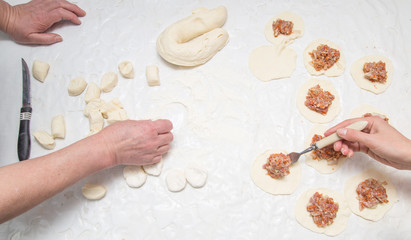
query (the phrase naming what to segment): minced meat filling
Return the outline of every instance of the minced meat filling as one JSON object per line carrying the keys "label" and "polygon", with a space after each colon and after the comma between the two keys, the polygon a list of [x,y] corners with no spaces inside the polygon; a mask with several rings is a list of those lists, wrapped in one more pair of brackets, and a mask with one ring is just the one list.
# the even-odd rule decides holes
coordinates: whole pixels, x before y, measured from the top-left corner
{"label": "minced meat filling", "polygon": [[316,71],[326,70],[330,68],[338,61],[340,57],[340,53],[338,50],[331,48],[328,45],[322,44],[317,47],[318,48],[312,51],[314,52],[309,53],[312,59],[312,64]]}
{"label": "minced meat filling", "polygon": [[386,66],[384,62],[380,61],[378,62],[371,62],[365,63],[363,67],[364,77],[365,78],[372,82],[374,82],[385,83],[387,79],[387,75]]}
{"label": "minced meat filling", "polygon": [[272,26],[274,34],[274,37],[278,37],[280,34],[285,35],[290,35],[292,32],[294,23],[290,21],[286,21],[281,19],[277,19],[277,20],[273,22]]}
{"label": "minced meat filling", "polygon": [[307,206],[307,210],[310,214],[313,219],[314,223],[319,227],[325,227],[332,224],[334,219],[336,218],[339,207],[338,203],[334,202],[333,198],[327,196],[316,192],[310,199],[308,204]]}
{"label": "minced meat filling", "polygon": [[287,175],[290,173],[289,168],[291,164],[291,160],[288,154],[278,153],[280,154],[271,154],[267,160],[267,163],[263,165],[263,168],[267,170],[267,174],[273,178],[278,179]]}
{"label": "minced meat filling", "polygon": [[378,204],[383,203],[388,203],[387,195],[386,190],[383,185],[388,183],[384,182],[380,183],[380,182],[373,178],[369,178],[359,184],[356,190],[356,191],[358,195],[359,205],[359,209],[362,210],[366,207],[369,208],[373,208],[377,206]]}
{"label": "minced meat filling", "polygon": [[309,109],[314,111],[323,115],[327,114],[329,108],[335,98],[335,96],[330,93],[331,92],[325,91],[317,84],[317,85],[309,89],[306,98],[305,104]]}

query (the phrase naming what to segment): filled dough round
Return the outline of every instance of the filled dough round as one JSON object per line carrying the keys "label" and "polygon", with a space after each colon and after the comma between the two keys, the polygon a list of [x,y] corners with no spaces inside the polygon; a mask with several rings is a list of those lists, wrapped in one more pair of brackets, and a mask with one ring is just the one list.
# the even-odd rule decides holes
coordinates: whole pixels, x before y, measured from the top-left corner
{"label": "filled dough round", "polygon": [[146,181],[147,177],[147,175],[144,171],[141,166],[130,165],[123,168],[123,177],[125,178],[126,182],[130,187],[137,188],[141,187]]}
{"label": "filled dough round", "polygon": [[98,200],[102,199],[105,195],[106,194],[106,190],[104,186],[100,185],[90,184],[85,184],[82,188],[82,193],[84,197],[90,200]]}
{"label": "filled dough round", "polygon": [[[386,57],[377,55],[372,55],[363,57],[356,61],[352,64],[350,72],[352,77],[357,85],[361,88],[367,90],[376,94],[379,94],[385,91],[390,85],[392,81],[393,77],[394,68],[391,60]],[[364,77],[363,67],[365,63],[370,62],[378,62],[380,61],[385,62],[387,74],[387,78],[385,83],[372,82],[365,78]]]}
{"label": "filled dough round", "polygon": [[296,67],[296,62],[297,54],[293,49],[278,45],[272,45],[268,46],[262,46],[255,49],[251,53],[249,59],[249,66],[250,70],[256,77],[262,81],[268,81],[283,78],[290,77],[294,71]]}
{"label": "filled dough round", "polygon": [[169,190],[170,191],[174,192],[178,192],[184,189],[186,185],[186,180],[185,175],[183,170],[179,169],[172,169],[167,172],[166,180],[166,184]]}
{"label": "filled dough round", "polygon": [[[308,72],[312,75],[316,76],[324,74],[324,75],[332,77],[338,76],[342,75],[345,69],[346,61],[345,63],[345,58],[340,47],[334,43],[328,40],[323,39],[319,39],[310,43],[306,48],[304,52],[304,64]],[[322,70],[318,71],[312,66],[312,59],[309,53],[318,48],[317,47],[322,44],[324,44],[339,51],[340,53],[340,57],[338,61],[330,68],[326,70]]]}
{"label": "filled dough round", "polygon": [[[374,116],[378,116],[384,119],[387,118],[389,119],[388,115],[375,107],[371,105],[365,104],[358,106],[351,112],[349,117],[352,118],[356,118],[363,117],[363,115],[367,113],[371,113]],[[389,123],[389,120],[388,121]]]}
{"label": "filled dough round", "polygon": [[[343,196],[337,192],[328,189],[322,188],[316,189],[311,189],[302,194],[297,201],[295,209],[295,215],[296,219],[301,225],[310,230],[317,233],[322,233],[329,236],[335,236],[339,234],[345,230],[350,215],[350,211],[348,205],[345,200]],[[334,203],[335,202],[339,204],[339,209],[336,217],[331,225],[324,227],[318,227],[314,222],[312,218],[306,208],[309,201],[315,192],[325,195],[334,199]]]}
{"label": "filled dough round", "polygon": [[[265,36],[268,41],[275,44],[282,45],[286,45],[290,44],[297,38],[301,37],[304,33],[304,23],[301,17],[298,15],[294,13],[290,12],[284,12],[270,19],[267,23],[265,29]],[[291,34],[289,35],[285,35],[281,34],[276,37],[274,37],[274,33],[272,25],[275,20],[280,19],[285,21],[289,21],[293,22],[293,30]]]}
{"label": "filled dough round", "polygon": [[267,174],[267,170],[263,169],[263,165],[267,162],[268,157],[272,154],[277,153],[282,153],[287,154],[287,152],[282,150],[271,149],[266,151],[262,154],[257,157],[252,166],[250,174],[254,184],[264,191],[271,194],[276,195],[285,194],[289,194],[293,193],[300,183],[301,177],[301,168],[299,162],[292,164],[290,168],[290,174],[284,177],[279,179],[275,179],[271,177]]}
{"label": "filled dough round", "polygon": [[[365,219],[373,221],[377,221],[381,219],[392,207],[394,203],[398,201],[397,193],[394,186],[388,177],[384,174],[380,172],[375,169],[368,169],[360,174],[352,177],[347,180],[345,187],[345,197],[347,201],[352,212],[361,217]],[[359,202],[357,198],[358,194],[357,195],[356,190],[359,184],[369,178],[373,178],[381,182],[385,181],[388,185],[383,185],[386,190],[387,195],[388,203],[379,204],[374,208],[365,208],[360,212],[359,206]]]}
{"label": "filled dough round", "polygon": [[[302,115],[310,121],[314,123],[326,123],[331,121],[339,114],[340,110],[340,103],[339,96],[333,85],[330,81],[323,80],[312,78],[304,83],[299,89],[297,95],[297,107]],[[306,97],[309,89],[319,84],[324,91],[329,91],[335,98],[332,103],[329,107],[327,114],[323,115],[312,110],[305,106]]]}
{"label": "filled dough round", "polygon": [[163,160],[161,160],[161,161],[155,164],[148,165],[144,165],[143,168],[145,172],[149,175],[155,176],[159,176],[161,173],[163,165]]}

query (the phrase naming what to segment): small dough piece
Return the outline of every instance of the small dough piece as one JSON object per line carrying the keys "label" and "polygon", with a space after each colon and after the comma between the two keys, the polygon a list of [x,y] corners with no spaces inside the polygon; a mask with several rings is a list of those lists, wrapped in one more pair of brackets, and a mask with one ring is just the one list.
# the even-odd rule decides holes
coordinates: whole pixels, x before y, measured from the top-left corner
{"label": "small dough piece", "polygon": [[[312,167],[322,174],[327,174],[332,173],[336,171],[343,165],[347,158],[346,156],[339,158],[336,163],[333,163],[326,160],[321,160],[313,159],[313,152],[311,152],[304,155],[306,164]],[[316,134],[323,136],[324,136],[324,132],[330,128],[324,125],[322,125],[316,124],[310,131],[310,132],[305,141],[305,147],[307,148],[311,145],[312,137]]]}
{"label": "small dough piece", "polygon": [[388,123],[390,123],[390,121],[388,115],[375,107],[371,105],[365,104],[358,106],[350,113],[350,117],[348,118],[356,118],[363,117],[363,115],[367,113],[371,113],[374,116],[378,116],[382,118],[383,119],[388,118]]}
{"label": "small dough piece", "polygon": [[192,187],[196,188],[200,188],[204,186],[207,180],[207,173],[204,169],[197,167],[189,167],[184,170],[186,180]]}
{"label": "small dough piece", "polygon": [[85,184],[82,188],[82,192],[83,196],[89,200],[98,200],[102,199],[105,195],[106,194],[106,190],[104,186],[100,185],[92,184]]}
{"label": "small dough piece", "polygon": [[[363,57],[356,61],[352,64],[350,72],[352,77],[357,85],[361,88],[374,93],[379,94],[385,91],[389,87],[391,83],[393,78],[394,68],[392,63],[390,59],[386,57],[377,55],[372,55]],[[387,75],[387,79],[385,83],[372,82],[365,78],[364,77],[363,67],[365,63],[370,62],[378,62],[380,61],[385,62],[386,66]]]}
{"label": "small dough piece", "polygon": [[294,71],[296,67],[296,62],[297,54],[293,49],[285,47],[281,47],[280,45],[271,45],[269,46],[262,46],[255,49],[251,52],[249,59],[249,66],[250,70],[256,77],[262,81],[268,81],[276,79],[286,78],[291,76]]}
{"label": "small dough piece", "polygon": [[[302,194],[297,201],[295,209],[295,215],[296,219],[301,225],[310,230],[317,233],[322,233],[328,236],[335,236],[339,234],[344,231],[347,225],[348,220],[351,213],[347,203],[342,195],[337,192],[328,189],[322,188],[316,189],[311,189]],[[324,227],[318,227],[314,222],[312,218],[306,208],[309,201],[316,191],[329,197],[333,198],[335,202],[339,204],[339,209],[336,217],[331,225]]]}
{"label": "small dough piece", "polygon": [[186,185],[186,178],[183,170],[179,169],[172,169],[167,172],[166,181],[167,186],[168,190],[174,192],[178,192],[184,189]]}
{"label": "small dough piece", "polygon": [[91,116],[90,115],[90,112],[95,110],[100,112],[104,104],[105,106],[105,101],[99,98],[97,98],[92,100],[86,105],[86,106],[83,112],[83,114],[87,117]]}
{"label": "small dough piece", "polygon": [[[326,123],[332,121],[340,112],[341,107],[340,106],[340,101],[339,96],[332,83],[329,81],[319,79],[311,78],[302,85],[299,89],[297,95],[297,107],[302,115],[311,122],[316,123]],[[321,114],[311,110],[307,107],[305,105],[306,98],[308,90],[318,84],[319,84],[321,88],[325,91],[329,91],[335,98],[330,106],[326,115]]]}
{"label": "small dough piece", "polygon": [[108,113],[110,112],[117,111],[123,109],[123,106],[121,102],[118,98],[113,98],[112,100],[106,103],[100,108],[100,112],[101,112],[104,118],[108,118]]}
{"label": "small dough piece", "polygon": [[[330,77],[334,77],[342,75],[344,72],[346,63],[345,58],[340,47],[334,43],[328,40],[323,39],[319,39],[310,43],[305,50],[303,55],[304,59],[304,64],[307,70],[311,75],[318,76],[323,74]],[[338,61],[330,68],[326,70],[317,71],[312,65],[312,59],[310,55],[308,54],[310,53],[317,48],[320,44],[324,44],[339,51],[340,53],[340,57]]]}
{"label": "small dough piece", "polygon": [[100,98],[101,90],[97,84],[95,83],[91,83],[89,84],[84,97],[85,98],[85,102],[88,103],[92,100],[95,99]]}
{"label": "small dough piece", "polygon": [[167,61],[173,64],[181,66],[195,66],[203,64],[209,60],[220,50],[227,44],[229,36],[226,30],[219,28],[225,23],[227,16],[227,10],[224,6],[220,6],[214,9],[200,8],[194,10],[191,16],[188,17],[176,22],[165,29],[159,36],[157,40],[157,50],[160,56]]}
{"label": "small dough piece", "polygon": [[118,81],[118,77],[116,73],[112,72],[111,72],[104,74],[101,80],[101,88],[103,91],[104,92],[109,92],[113,90],[115,86],[117,86]]}
{"label": "small dough piece", "polygon": [[77,96],[81,94],[85,89],[87,85],[87,82],[82,77],[79,77],[72,79],[69,84],[68,88],[68,92],[70,96]]}
{"label": "small dough piece", "polygon": [[160,160],[160,162],[154,164],[148,165],[144,165],[143,168],[145,172],[149,175],[155,176],[159,176],[161,173],[163,165],[163,160]]}
{"label": "small dough piece", "polygon": [[141,166],[130,165],[123,168],[123,176],[126,182],[130,187],[137,188],[141,187],[145,183],[147,178],[147,174],[144,171]]}
{"label": "small dough piece", "polygon": [[108,112],[107,115],[107,122],[110,124],[120,121],[128,120],[129,118],[127,114],[126,110],[122,109],[118,109],[120,110],[112,111]]}
{"label": "small dough piece", "polygon": [[46,149],[50,150],[54,149],[56,144],[54,138],[49,134],[45,131],[37,131],[33,133],[34,138],[35,138],[40,145]]}
{"label": "small dough piece", "polygon": [[50,66],[48,63],[37,60],[34,60],[32,69],[33,77],[39,81],[42,82],[44,82],[49,70]]}
{"label": "small dough piece", "polygon": [[289,194],[293,193],[300,183],[301,179],[301,167],[298,161],[290,166],[290,174],[280,179],[275,179],[269,176],[266,169],[263,169],[263,165],[267,162],[268,157],[272,154],[277,153],[281,153],[288,154],[285,150],[270,149],[266,151],[262,154],[257,157],[253,164],[250,172],[253,183],[261,189],[266,192],[274,195],[285,194]]}
{"label": "small dough piece", "polygon": [[58,115],[52,119],[51,127],[51,131],[53,138],[60,138],[64,139],[66,134],[65,121],[64,117],[62,115]]}
{"label": "small dough piece", "polygon": [[134,78],[134,71],[132,63],[129,61],[122,61],[118,66],[118,68],[121,74],[124,78],[128,78],[129,79]]}
{"label": "small dough piece", "polygon": [[[365,219],[373,221],[377,221],[381,219],[392,207],[394,203],[398,201],[397,193],[395,188],[388,176],[380,172],[375,169],[368,169],[360,174],[352,177],[347,180],[345,187],[345,197],[353,213]],[[386,190],[387,195],[388,203],[379,204],[374,208],[364,208],[361,212],[359,209],[359,202],[357,198],[358,194],[357,195],[356,190],[359,184],[369,178],[373,178],[381,182],[385,181],[388,185],[383,185]]]}
{"label": "small dough piece", "polygon": [[[298,15],[292,12],[284,12],[270,19],[267,23],[265,29],[265,36],[268,41],[274,44],[281,45],[288,45],[294,42],[295,39],[300,37],[303,36],[304,32],[304,23],[301,17]],[[276,37],[274,37],[274,33],[272,25],[277,19],[280,19],[285,21],[289,21],[293,22],[293,30],[291,34],[289,35],[285,35],[281,34]]]}
{"label": "small dough piece", "polygon": [[98,132],[103,129],[104,125],[104,119],[101,114],[98,110],[94,110],[89,113],[89,119],[90,131],[94,133]]}
{"label": "small dough piece", "polygon": [[160,86],[159,70],[157,66],[151,65],[153,66],[147,66],[146,69],[146,76],[147,82],[149,86]]}

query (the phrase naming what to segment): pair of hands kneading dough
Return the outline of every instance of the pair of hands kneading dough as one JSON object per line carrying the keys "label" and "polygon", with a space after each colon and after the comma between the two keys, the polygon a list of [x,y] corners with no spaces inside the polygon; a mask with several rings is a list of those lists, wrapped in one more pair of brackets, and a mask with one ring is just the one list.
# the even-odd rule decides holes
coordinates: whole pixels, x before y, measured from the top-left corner
{"label": "pair of hands kneading dough", "polygon": [[39,144],[46,149],[50,150],[54,149],[56,145],[55,140],[55,138],[59,138],[64,139],[66,134],[65,123],[64,117],[62,115],[58,115],[52,119],[51,126],[51,135],[45,131],[35,131],[33,134],[34,137]]}

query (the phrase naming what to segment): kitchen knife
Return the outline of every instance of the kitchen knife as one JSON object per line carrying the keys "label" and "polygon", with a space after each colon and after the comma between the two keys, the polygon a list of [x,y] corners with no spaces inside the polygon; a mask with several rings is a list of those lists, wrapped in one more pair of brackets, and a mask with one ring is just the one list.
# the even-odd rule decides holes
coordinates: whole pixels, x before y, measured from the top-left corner
{"label": "kitchen knife", "polygon": [[20,111],[20,122],[18,142],[18,156],[20,161],[24,160],[29,159],[30,155],[31,146],[30,129],[30,123],[32,110],[31,106],[30,87],[30,74],[29,69],[24,59],[22,57],[22,64],[23,86],[23,105]]}

